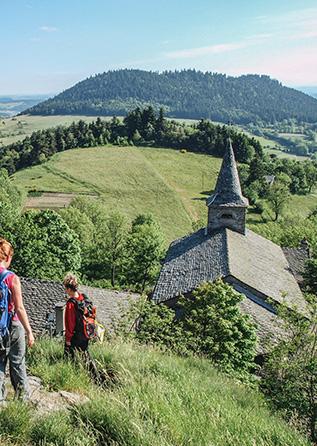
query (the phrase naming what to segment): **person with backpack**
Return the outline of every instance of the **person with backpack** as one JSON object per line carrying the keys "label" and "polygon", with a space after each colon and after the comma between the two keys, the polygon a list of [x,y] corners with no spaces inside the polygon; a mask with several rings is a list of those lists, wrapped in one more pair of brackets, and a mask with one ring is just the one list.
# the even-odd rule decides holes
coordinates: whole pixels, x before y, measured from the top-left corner
{"label": "person with backpack", "polygon": [[75,351],[84,352],[88,350],[89,342],[92,339],[96,336],[96,309],[86,295],[78,291],[78,280],[76,276],[72,274],[67,274],[65,277],[63,282],[68,299],[66,304],[65,317],[65,350],[74,358]]}
{"label": "person with backpack", "polygon": [[75,356],[81,356],[92,377],[97,384],[101,384],[103,380],[102,375],[98,369],[94,361],[91,357],[88,350],[90,340],[96,338],[96,308],[85,294],[79,292],[78,288],[79,286],[77,277],[72,274],[67,274],[63,282],[68,299],[66,304],[65,317],[65,356],[75,360]]}
{"label": "person with backpack", "polygon": [[14,251],[10,243],[3,238],[0,238],[0,404],[5,400],[5,372],[7,363],[9,360],[10,378],[15,391],[15,397],[25,400],[29,399],[29,389],[26,370],[25,357],[26,348],[25,335],[26,333],[28,346],[32,347],[34,343],[34,337],[23,302],[20,279],[16,274],[8,270],[11,263]]}

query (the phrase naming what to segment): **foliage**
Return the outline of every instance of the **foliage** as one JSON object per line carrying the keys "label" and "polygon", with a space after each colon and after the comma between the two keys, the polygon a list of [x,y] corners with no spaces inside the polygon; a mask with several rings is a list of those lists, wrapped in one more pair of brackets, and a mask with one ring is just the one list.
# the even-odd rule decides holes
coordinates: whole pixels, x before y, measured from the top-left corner
{"label": "foliage", "polygon": [[82,212],[81,210],[74,206],[67,207],[69,208],[59,210],[59,213],[68,226],[78,235],[80,243],[83,256],[87,255],[87,251],[93,242],[94,224],[87,214]]}
{"label": "foliage", "polygon": [[110,275],[112,287],[116,284],[118,270],[122,269],[122,264],[125,252],[127,236],[127,231],[128,229],[126,217],[121,214],[117,212],[113,212],[107,217],[106,222],[106,233],[105,244],[107,260],[110,270]]}
{"label": "foliage", "polygon": [[11,237],[15,250],[13,265],[14,271],[23,276],[47,279],[61,280],[67,271],[72,271],[77,272],[80,268],[80,246],[78,238],[74,231],[70,229],[61,217],[54,211],[47,210],[45,211],[30,211],[22,214],[15,226]]}
{"label": "foliage", "polygon": [[317,103],[315,99],[295,90],[283,86],[276,80],[264,75],[244,75],[236,78],[217,73],[203,72],[192,69],[177,71],[166,71],[161,73],[132,69],[110,71],[90,77],[56,96],[28,109],[26,113],[42,115],[61,114],[104,115],[123,115],[139,106],[143,108],[151,104],[157,109],[163,107],[169,115],[175,117],[199,119],[202,117],[224,122],[231,121],[244,124],[251,122],[272,122],[280,121],[291,116],[299,121],[316,122],[317,118]]}
{"label": "foliage", "polygon": [[66,219],[82,241],[83,255],[81,272],[84,278],[97,286],[107,285],[116,286],[136,285],[138,289],[144,289],[146,285],[153,283],[159,271],[159,262],[163,254],[163,247],[164,241],[163,236],[157,223],[151,215],[140,215],[135,218],[131,226],[125,216],[118,212],[107,213],[102,203],[83,198],[76,198],[68,209],[60,212]]}
{"label": "foliage", "polygon": [[56,153],[75,148],[83,148],[101,146],[109,143],[120,146],[125,146],[129,144],[141,144],[150,146],[169,147],[177,149],[188,149],[196,152],[213,154],[219,156],[223,155],[230,134],[238,161],[248,162],[255,153],[262,154],[262,147],[256,140],[225,126],[215,125],[208,121],[202,120],[196,125],[187,126],[183,123],[164,119],[162,110],[157,114],[151,106],[142,110],[138,108],[127,115],[123,122],[114,117],[109,121],[98,119],[90,123],[81,120],[66,127],[61,126],[49,129],[36,131],[22,140],[0,148],[0,167],[6,168],[10,174],[22,168],[43,163]]}
{"label": "foliage", "polygon": [[313,295],[307,295],[307,312],[305,316],[294,311],[289,311],[286,306],[282,305],[278,312],[284,323],[284,329],[288,336],[281,340],[277,346],[273,348],[266,361],[264,366],[261,384],[262,389],[274,407],[282,412],[286,418],[290,420],[299,427],[309,432],[312,441],[316,441],[317,437],[317,334],[317,298]]}
{"label": "foliage", "polygon": [[[151,301],[141,301],[133,304],[127,315],[128,322],[121,323],[121,329],[125,334],[129,333],[143,343],[148,343],[163,346],[179,353],[192,352],[208,358],[225,370],[239,374],[247,373],[254,365],[253,361],[255,353],[256,341],[255,327],[248,316],[242,314],[238,306],[243,297],[230,286],[220,281],[203,284],[194,292],[192,298],[181,298],[177,305],[177,318],[174,310],[163,304],[156,304]],[[136,332],[132,331],[133,319],[137,321]]]}
{"label": "foliage", "polygon": [[22,196],[18,188],[11,182],[9,177],[5,169],[1,169],[0,172],[0,227],[2,234],[6,234],[7,230],[12,227],[19,216],[22,208]]}
{"label": "foliage", "polygon": [[133,284],[139,284],[141,291],[144,291],[146,285],[151,285],[159,272],[160,266],[160,260],[162,259],[164,252],[164,239],[160,227],[154,219],[152,215],[139,215],[132,223],[132,227],[127,241],[126,250],[126,258],[125,273],[127,278],[127,282]]}
{"label": "foliage", "polygon": [[270,188],[267,197],[268,202],[271,208],[274,213],[274,221],[277,221],[282,212],[290,198],[290,196],[287,185],[280,181],[276,181]]}
{"label": "foliage", "polygon": [[191,351],[201,354],[211,359],[225,369],[237,372],[242,372],[249,371],[254,365],[253,361],[255,355],[256,339],[255,328],[249,316],[242,314],[238,306],[239,302],[243,299],[243,296],[235,291],[231,286],[219,280],[213,283],[206,283],[199,286],[197,290],[193,292],[193,298],[182,298],[179,303],[182,314],[180,321],[181,330],[186,341],[187,348]]}

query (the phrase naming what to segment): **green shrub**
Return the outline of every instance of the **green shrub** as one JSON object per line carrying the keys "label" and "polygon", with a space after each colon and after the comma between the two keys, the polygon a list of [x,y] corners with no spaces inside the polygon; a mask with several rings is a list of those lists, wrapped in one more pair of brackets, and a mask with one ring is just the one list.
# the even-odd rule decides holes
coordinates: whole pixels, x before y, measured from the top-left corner
{"label": "green shrub", "polygon": [[193,352],[204,355],[219,365],[225,370],[237,373],[244,373],[250,371],[254,366],[254,359],[257,340],[254,325],[249,315],[242,314],[238,305],[243,299],[243,295],[237,292],[229,285],[218,279],[215,283],[203,283],[193,294],[193,298],[181,298],[179,302],[182,314],[178,324],[187,349]]}
{"label": "green shrub", "polygon": [[283,322],[282,327],[289,335],[281,340],[272,350],[267,357],[262,372],[261,388],[274,408],[281,412],[285,418],[302,430],[309,434],[312,441],[316,443],[317,437],[317,353],[316,347],[317,343],[317,296],[306,296],[308,304],[306,310],[306,317],[294,311],[290,312],[288,308],[283,305],[279,307],[279,316]]}
{"label": "green shrub", "polygon": [[[219,281],[212,283],[206,283],[200,286],[193,294],[193,298],[181,298],[178,303],[179,315],[176,319],[175,311],[163,304],[158,305],[151,301],[144,299],[132,304],[119,328],[125,335],[129,334],[144,344],[152,344],[169,349],[175,352],[184,354],[190,352],[208,357],[228,371],[244,374],[254,367],[254,361],[256,342],[255,328],[249,316],[242,314],[238,306],[239,302],[243,299],[243,295],[239,294],[229,285]],[[135,330],[131,329],[135,320]]]}

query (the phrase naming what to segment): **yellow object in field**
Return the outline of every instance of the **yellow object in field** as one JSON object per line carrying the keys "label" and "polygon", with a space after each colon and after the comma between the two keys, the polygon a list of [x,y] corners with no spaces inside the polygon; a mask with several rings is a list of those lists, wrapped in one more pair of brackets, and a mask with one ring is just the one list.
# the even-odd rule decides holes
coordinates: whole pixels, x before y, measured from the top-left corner
{"label": "yellow object in field", "polygon": [[97,338],[99,342],[99,343],[103,343],[106,331],[105,327],[100,323],[96,321],[96,330]]}

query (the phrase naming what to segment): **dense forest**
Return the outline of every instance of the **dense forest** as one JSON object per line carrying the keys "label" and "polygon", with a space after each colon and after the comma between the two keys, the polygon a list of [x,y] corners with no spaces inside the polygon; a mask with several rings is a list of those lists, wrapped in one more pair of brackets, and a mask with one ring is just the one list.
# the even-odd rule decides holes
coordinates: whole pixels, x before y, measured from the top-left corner
{"label": "dense forest", "polygon": [[75,115],[124,115],[137,107],[143,108],[151,104],[157,110],[162,106],[168,116],[178,118],[189,118],[198,119],[205,118],[222,122],[232,121],[236,123],[246,124],[251,122],[256,123],[273,123],[292,118],[300,122],[313,122],[317,120],[317,100],[297,90],[285,87],[279,82],[265,75],[245,75],[238,77],[231,77],[224,74],[204,72],[194,70],[166,71],[161,73],[130,69],[111,71],[96,75],[80,82],[51,99],[45,101],[27,110],[26,113],[37,115],[55,115],[60,114]]}

